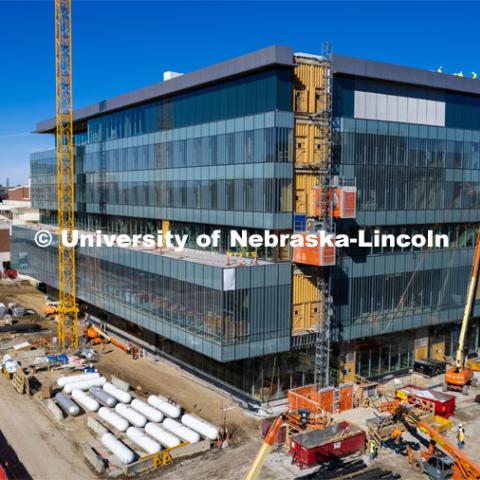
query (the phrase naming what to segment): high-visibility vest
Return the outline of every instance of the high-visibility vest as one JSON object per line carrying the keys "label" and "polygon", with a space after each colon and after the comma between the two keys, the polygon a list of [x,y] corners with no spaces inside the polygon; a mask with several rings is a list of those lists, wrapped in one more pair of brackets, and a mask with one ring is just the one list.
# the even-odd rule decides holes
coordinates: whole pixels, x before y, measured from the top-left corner
{"label": "high-visibility vest", "polygon": [[460,429],[458,432],[458,439],[460,442],[464,442],[465,438],[465,435],[463,429]]}

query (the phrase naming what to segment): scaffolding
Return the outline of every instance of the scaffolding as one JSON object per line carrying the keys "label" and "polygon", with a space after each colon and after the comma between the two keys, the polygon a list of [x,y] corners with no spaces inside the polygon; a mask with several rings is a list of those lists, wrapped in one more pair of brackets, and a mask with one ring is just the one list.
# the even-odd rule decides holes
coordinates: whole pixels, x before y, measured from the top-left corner
{"label": "scaffolding", "polygon": [[[305,198],[301,198],[298,205],[305,203],[306,219],[306,231],[311,233],[321,231],[331,234],[335,234],[335,226],[333,220],[332,170],[333,134],[332,95],[332,46],[330,42],[325,42],[322,47],[322,55],[318,56],[298,53],[295,57],[297,66],[295,74],[294,99],[294,108],[296,116],[296,172],[297,184],[301,176],[304,181],[308,177],[311,182],[304,182],[305,195],[310,195],[304,203]],[[297,263],[296,267],[302,275],[313,275],[316,279],[316,286],[319,298],[314,336],[308,331],[310,341],[315,350],[315,382],[319,388],[329,387],[330,351],[330,327],[333,310],[328,267],[336,262],[312,262],[305,260],[306,255],[294,255],[294,259]],[[311,271],[311,267],[301,267],[300,264],[313,266],[315,270]],[[296,341],[297,346],[303,343]]]}

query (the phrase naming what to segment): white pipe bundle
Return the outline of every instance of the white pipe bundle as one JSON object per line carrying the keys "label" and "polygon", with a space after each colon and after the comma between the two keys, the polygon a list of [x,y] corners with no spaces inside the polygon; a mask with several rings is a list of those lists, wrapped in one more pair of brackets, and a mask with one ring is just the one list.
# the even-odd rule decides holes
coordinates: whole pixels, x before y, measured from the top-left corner
{"label": "white pipe bundle", "polygon": [[164,417],[162,413],[158,410],[143,401],[139,399],[134,398],[131,403],[132,408],[144,415],[149,421],[160,423]]}
{"label": "white pipe bundle", "polygon": [[149,454],[153,454],[158,452],[161,450],[161,446],[158,442],[147,435],[141,429],[134,427],[129,427],[126,433],[127,437],[135,443],[146,452]]}
{"label": "white pipe bundle", "polygon": [[157,395],[150,395],[147,400],[148,404],[159,410],[166,415],[172,418],[178,418],[181,413],[180,407],[174,404],[168,402],[168,400],[164,398]]}
{"label": "white pipe bundle", "polygon": [[111,433],[105,433],[101,438],[102,444],[107,448],[124,464],[128,464],[132,463],[135,457],[134,452],[119,440]]}
{"label": "white pipe bundle", "polygon": [[166,418],[162,425],[168,430],[173,433],[181,439],[187,442],[192,443],[197,443],[200,439],[200,435],[196,432],[185,426],[179,422],[170,418]]}
{"label": "white pipe bundle", "polygon": [[106,381],[106,377],[101,377],[97,378],[93,378],[78,382],[69,383],[65,385],[63,391],[67,393],[71,393],[75,389],[83,390],[87,390],[92,387],[97,386],[103,386]]}
{"label": "white pipe bundle", "polygon": [[100,406],[99,402],[93,398],[83,391],[78,389],[74,389],[71,394],[72,398],[86,410],[93,412],[99,411]]}
{"label": "white pipe bundle", "polygon": [[159,442],[164,446],[168,448],[171,448],[181,444],[182,443],[180,439],[167,430],[161,425],[154,423],[150,422],[145,426],[145,430],[148,434]]}
{"label": "white pipe bundle", "polygon": [[110,409],[106,407],[101,407],[98,412],[98,415],[105,421],[109,424],[114,427],[121,432],[125,432],[129,426],[129,422],[124,418],[115,412]]}
{"label": "white pipe bundle", "polygon": [[147,421],[146,417],[141,414],[129,406],[121,403],[120,403],[115,406],[115,411],[120,415],[126,419],[132,424],[137,427],[143,428],[146,425]]}
{"label": "white pipe bundle", "polygon": [[60,377],[57,381],[57,385],[62,388],[66,385],[70,383],[73,383],[100,377],[100,373],[84,373],[82,374],[75,375],[69,376],[64,376]]}
{"label": "white pipe bundle", "polygon": [[220,431],[216,427],[195,415],[190,414],[186,414],[182,416],[181,421],[184,425],[199,433],[203,436],[212,440],[216,440]]}
{"label": "white pipe bundle", "polygon": [[105,382],[107,383],[103,384],[103,389],[108,393],[114,397],[119,401],[123,403],[130,403],[131,401],[131,395],[127,392],[118,388],[110,382]]}

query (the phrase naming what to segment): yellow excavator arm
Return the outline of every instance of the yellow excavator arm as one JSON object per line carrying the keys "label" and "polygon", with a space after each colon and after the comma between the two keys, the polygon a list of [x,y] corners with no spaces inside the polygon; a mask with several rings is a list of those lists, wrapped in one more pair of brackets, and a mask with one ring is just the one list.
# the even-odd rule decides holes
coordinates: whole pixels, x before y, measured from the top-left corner
{"label": "yellow excavator arm", "polygon": [[480,227],[477,235],[476,244],[472,269],[466,300],[459,341],[455,360],[456,368],[460,369],[464,368],[465,359],[464,358],[464,346],[470,318],[475,297],[480,261]]}
{"label": "yellow excavator arm", "polygon": [[251,464],[243,480],[257,480],[268,455],[272,449],[275,442],[280,432],[283,422],[283,417],[279,416],[274,422],[271,426],[254,460]]}

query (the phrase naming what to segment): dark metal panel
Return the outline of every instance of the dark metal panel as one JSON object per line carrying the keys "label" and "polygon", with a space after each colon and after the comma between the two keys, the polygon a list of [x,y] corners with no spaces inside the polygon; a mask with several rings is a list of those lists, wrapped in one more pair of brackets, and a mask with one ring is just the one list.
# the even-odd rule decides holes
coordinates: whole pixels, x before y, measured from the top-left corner
{"label": "dark metal panel", "polygon": [[480,81],[470,78],[460,77],[449,74],[441,73],[415,68],[380,62],[339,55],[333,55],[333,70],[334,74],[342,74],[410,84],[460,92],[480,95]]}
{"label": "dark metal panel", "polygon": [[[165,81],[154,84],[131,92],[78,109],[74,111],[74,121],[82,120],[100,114],[128,107],[161,97],[174,94],[197,87],[258,70],[266,67],[275,65],[293,67],[293,53],[290,47],[282,46],[271,46],[266,48],[241,56]],[[38,123],[37,124],[35,133],[45,133],[55,128],[55,119],[52,118]]]}

